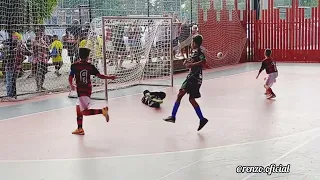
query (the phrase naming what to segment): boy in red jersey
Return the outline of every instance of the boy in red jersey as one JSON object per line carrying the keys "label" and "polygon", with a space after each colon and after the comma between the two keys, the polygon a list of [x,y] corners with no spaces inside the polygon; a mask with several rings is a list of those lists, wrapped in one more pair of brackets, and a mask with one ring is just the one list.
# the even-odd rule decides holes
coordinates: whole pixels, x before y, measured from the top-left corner
{"label": "boy in red jersey", "polygon": [[[76,105],[77,119],[78,128],[71,134],[83,135],[85,134],[83,128],[82,129],[83,116],[89,116],[93,115],[102,114],[105,116],[107,122],[109,121],[108,108],[109,107],[105,107],[101,109],[89,109],[91,104],[91,99],[90,99],[92,91],[92,86],[90,76],[94,75],[102,79],[115,79],[115,76],[109,76],[100,74],[96,67],[92,64],[88,62],[90,51],[90,49],[84,48],[79,48],[79,54],[80,60],[71,65],[71,71],[69,77],[69,83],[72,90],[76,89],[78,96],[78,100]],[[76,79],[76,88],[73,84],[73,80],[74,76]]]}
{"label": "boy in red jersey", "polygon": [[276,96],[275,94],[272,90],[271,87],[276,81],[277,76],[278,78],[278,72],[277,68],[276,63],[272,57],[271,56],[272,52],[270,49],[266,49],[265,52],[265,58],[262,62],[262,64],[258,74],[256,78],[257,80],[261,72],[265,69],[268,76],[266,82],[264,86],[266,90],[266,93],[265,93],[268,97],[268,99],[277,97]]}

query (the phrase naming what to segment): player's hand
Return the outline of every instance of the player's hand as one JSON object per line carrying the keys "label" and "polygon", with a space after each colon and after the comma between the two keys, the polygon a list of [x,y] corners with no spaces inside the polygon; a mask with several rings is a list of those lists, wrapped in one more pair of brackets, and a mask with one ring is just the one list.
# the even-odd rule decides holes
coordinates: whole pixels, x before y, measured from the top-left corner
{"label": "player's hand", "polygon": [[184,60],[183,65],[185,66],[187,62],[187,60]]}
{"label": "player's hand", "polygon": [[77,88],[73,85],[70,86],[70,87],[72,91],[75,91],[76,89]]}
{"label": "player's hand", "polygon": [[187,63],[184,65],[188,68],[190,68],[192,63]]}
{"label": "player's hand", "polygon": [[187,66],[185,65],[189,63],[189,59],[185,59],[183,63],[183,65]]}

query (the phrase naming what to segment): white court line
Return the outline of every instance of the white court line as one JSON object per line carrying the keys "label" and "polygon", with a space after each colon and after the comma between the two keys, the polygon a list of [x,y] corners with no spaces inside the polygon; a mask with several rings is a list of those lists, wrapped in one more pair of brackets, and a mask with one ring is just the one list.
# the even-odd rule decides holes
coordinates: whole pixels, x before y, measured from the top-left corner
{"label": "white court line", "polygon": [[[52,112],[75,107],[74,105],[70,106],[69,106],[61,108],[54,109],[42,111],[40,112],[32,113],[20,116],[13,117],[11,118],[2,119],[1,118],[0,123],[3,121],[7,121],[10,120],[17,119],[30,116]],[[249,71],[241,73],[234,74],[226,76],[218,77],[216,78],[206,79],[202,81],[212,81],[216,79],[227,78],[239,75],[248,74],[253,72],[257,70],[251,70],[253,71]],[[120,99],[122,98],[135,96],[140,95],[142,95],[142,91],[141,93],[129,94],[130,95],[121,96],[108,99],[110,100]],[[157,90],[161,90],[173,88],[171,87],[166,87],[164,88],[160,88]],[[178,87],[182,85],[180,85],[174,85],[173,87]]]}
{"label": "white court line", "polygon": [[[223,151],[224,150],[219,150],[221,151],[215,152],[194,162],[180,168],[156,180],[161,180],[170,176],[178,172],[190,167],[191,166],[209,158]],[[310,142],[314,140],[320,136],[320,135],[317,135],[312,138],[297,146],[291,150],[270,163],[264,166],[264,167],[273,163],[275,163],[281,159],[287,156],[298,149]],[[242,179],[240,180],[246,180],[250,178],[256,174],[257,173],[253,173]],[[252,144],[256,144],[258,143],[254,143]],[[238,143],[241,144],[241,143],[242,142]],[[247,143],[242,143],[245,144]],[[279,140],[278,138],[277,140]]]}
{"label": "white court line", "polygon": [[[265,167],[274,163],[275,163],[289,155],[295,151],[309,143],[314,140],[318,138],[319,136],[320,138],[320,134],[317,135],[310,139],[306,141],[295,147],[286,153],[274,160],[268,164],[265,165],[264,167]],[[252,174],[251,174],[241,179],[242,180],[246,180],[252,177],[258,173],[254,173]]]}
{"label": "white court line", "polygon": [[219,146],[204,148],[195,149],[178,151],[170,152],[152,153],[128,155],[117,156],[101,157],[81,158],[58,159],[51,159],[31,160],[0,160],[0,163],[5,163],[34,162],[47,162],[52,161],[50,162],[65,161],[71,161],[92,160],[110,159],[125,158],[140,157],[149,156],[166,155],[180,153],[195,152],[200,151],[217,149],[224,148],[238,147],[239,146],[251,145],[265,142],[274,141],[296,136],[306,133],[308,133],[320,130],[320,127],[313,129],[284,136],[269,139],[253,141],[244,143],[241,142],[234,144]]}
{"label": "white court line", "polygon": [[166,175],[159,178],[156,180],[161,180],[170,176],[173,174],[174,174],[187,168],[194,165],[195,164],[196,164],[208,158],[212,157],[212,156],[217,154],[223,151],[224,150],[220,150],[220,151],[210,154],[210,155],[200,159],[201,160],[198,160],[192,163],[182,167],[168,174],[166,174]]}

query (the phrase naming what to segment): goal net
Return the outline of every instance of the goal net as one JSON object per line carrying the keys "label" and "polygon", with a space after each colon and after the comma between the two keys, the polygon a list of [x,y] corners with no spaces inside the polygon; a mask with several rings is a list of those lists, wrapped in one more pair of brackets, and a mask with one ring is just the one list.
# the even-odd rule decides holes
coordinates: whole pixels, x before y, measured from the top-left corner
{"label": "goal net", "polygon": [[97,78],[93,78],[93,90],[92,99],[107,99],[109,91],[126,88],[130,88],[134,86],[142,86],[146,89],[150,86],[173,86],[173,69],[172,46],[172,38],[171,36],[172,22],[171,18],[155,17],[104,17],[100,20],[97,19],[91,23],[91,27],[88,33],[82,35],[80,45],[91,49],[90,60],[98,69],[102,73],[109,75],[114,75],[118,78],[114,80],[102,80]]}
{"label": "goal net", "polygon": [[[199,10],[198,22],[199,33],[204,37],[203,45],[207,60],[207,65],[212,68],[213,67],[218,67],[232,65],[239,63],[244,53],[246,53],[246,48],[247,36],[245,24],[242,23],[239,11],[235,9],[234,2],[220,1],[216,2],[216,1],[211,4],[206,11],[204,7]],[[221,58],[217,58],[217,54],[220,52],[223,54]]]}

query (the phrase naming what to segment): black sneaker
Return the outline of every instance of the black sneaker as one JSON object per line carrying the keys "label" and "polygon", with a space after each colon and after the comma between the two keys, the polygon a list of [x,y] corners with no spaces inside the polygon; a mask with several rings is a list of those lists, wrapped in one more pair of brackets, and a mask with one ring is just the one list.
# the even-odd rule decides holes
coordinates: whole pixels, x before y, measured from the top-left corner
{"label": "black sneaker", "polygon": [[170,116],[164,119],[164,121],[168,122],[175,123],[175,119],[176,120],[174,117]]}
{"label": "black sneaker", "polygon": [[202,120],[200,120],[200,125],[199,123],[198,131],[199,131],[207,124],[208,120],[205,118]]}

